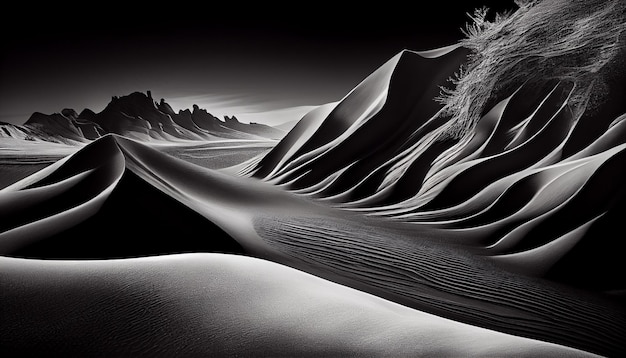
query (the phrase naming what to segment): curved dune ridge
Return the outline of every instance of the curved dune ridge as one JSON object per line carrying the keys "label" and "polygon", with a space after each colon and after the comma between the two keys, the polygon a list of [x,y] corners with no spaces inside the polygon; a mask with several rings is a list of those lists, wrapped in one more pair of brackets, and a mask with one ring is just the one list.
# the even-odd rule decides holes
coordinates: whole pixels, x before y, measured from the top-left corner
{"label": "curved dune ridge", "polygon": [[[450,236],[449,230],[428,227],[400,226],[391,222],[331,208],[265,183],[245,177],[234,177],[178,160],[140,143],[111,135],[94,142],[80,151],[1,191],[3,208],[2,232],[0,236],[0,254],[14,257],[48,259],[110,259],[187,252],[224,252],[249,254],[288,265],[419,310],[507,333],[556,343],[602,354],[624,352],[622,338],[626,331],[626,316],[622,307],[604,297],[501,271],[487,261],[464,250],[452,249],[434,240]],[[6,290],[8,298],[22,297],[18,291]],[[13,320],[5,321],[2,329],[12,330]],[[84,264],[76,261],[71,264],[79,268]],[[412,348],[419,352],[421,345]]]}
{"label": "curved dune ridge", "polygon": [[[618,253],[624,249],[623,242],[597,237],[610,235],[608,228],[619,230],[619,224],[614,219],[625,213],[626,192],[623,183],[626,178],[626,123],[623,116],[605,118],[612,113],[626,113],[626,107],[619,95],[603,105],[603,109],[575,118],[569,106],[569,99],[576,86],[565,81],[547,81],[541,86],[524,84],[485,113],[469,136],[454,138],[447,135],[450,119],[440,115],[441,106],[433,101],[437,89],[465,58],[466,51],[453,47],[433,53],[404,52],[389,61],[328,112],[313,112],[261,161],[241,172],[341,208],[449,231],[448,240],[458,244],[468,245],[511,269],[532,275],[573,282],[562,273],[591,260],[604,262],[577,278],[578,286],[608,289],[625,288],[626,280],[613,272],[625,270]],[[352,125],[345,129],[345,113],[357,105],[361,108],[370,108],[366,115],[350,118]],[[577,252],[581,246],[589,252],[583,259]],[[588,130],[589,123],[595,123],[600,129]]]}
{"label": "curved dune ridge", "polygon": [[[451,123],[433,99],[469,53],[458,45],[427,52],[402,51],[361,83],[341,101],[319,107],[308,114],[268,154],[239,165],[240,175],[212,170],[180,160],[134,140],[116,135],[106,135],[51,165],[0,190],[0,307],[0,345],[17,354],[55,350],[70,354],[150,355],[154,354],[333,355],[584,355],[588,352],[610,356],[626,355],[626,311],[621,294],[625,289],[621,221],[626,213],[626,108],[621,98],[612,98],[599,109],[574,116],[569,101],[576,85],[565,81],[546,81],[541,85],[522,84],[486,112],[469,135],[458,138],[447,135]],[[222,253],[249,255],[284,265]]]}
{"label": "curved dune ridge", "polygon": [[0,253],[5,255],[56,258],[85,258],[124,257],[199,251],[242,252],[241,246],[216,225],[171,197],[164,195],[138,176],[139,170],[130,170],[132,157],[124,152],[120,144],[129,141],[113,136],[106,136],[72,155],[0,191],[0,215],[3,219],[0,225]]}

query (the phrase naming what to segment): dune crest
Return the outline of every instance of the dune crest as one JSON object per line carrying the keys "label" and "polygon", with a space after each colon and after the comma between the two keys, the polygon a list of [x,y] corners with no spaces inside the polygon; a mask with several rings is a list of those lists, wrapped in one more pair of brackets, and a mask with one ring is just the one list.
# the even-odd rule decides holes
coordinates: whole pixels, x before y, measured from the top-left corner
{"label": "dune crest", "polygon": [[[315,111],[310,114],[316,122],[304,120],[262,160],[242,172],[339,207],[373,216],[392,218],[417,225],[451,231],[447,241],[470,246],[487,256],[499,256],[496,262],[506,262],[511,269],[533,275],[561,280],[561,273],[588,260],[576,253],[583,246],[599,260],[607,252],[620,252],[624,245],[616,240],[597,242],[595,237],[619,225],[611,219],[623,213],[626,192],[621,184],[626,178],[626,125],[602,111],[587,114],[601,117],[594,121],[606,129],[590,131],[597,136],[587,139],[588,145],[580,146],[579,128],[592,120],[575,115],[570,103],[578,85],[567,81],[546,81],[539,86],[527,82],[496,104],[480,118],[471,134],[458,138],[447,136],[453,119],[441,115],[442,106],[433,101],[433,90],[464,60],[466,52],[460,47],[427,53],[402,52],[379,70],[387,74],[389,81],[378,84],[366,80],[334,107],[324,118]],[[613,272],[625,270],[616,254],[610,254],[604,265],[594,268],[577,281],[581,287],[598,287],[597,277],[614,277],[606,289],[626,286],[626,281],[614,276]],[[356,119],[358,124],[343,128],[336,109],[348,106],[353,102],[374,109],[368,116]],[[531,260],[503,260],[502,257],[523,257],[525,252],[540,252],[551,264],[538,271]],[[566,241],[572,244],[561,250],[541,250],[553,243]],[[368,91],[386,93],[386,100],[380,104]],[[621,99],[615,98],[604,104],[610,108],[619,107]],[[576,244],[565,238],[577,236]]]}
{"label": "dune crest", "polygon": [[[3,256],[45,259],[100,259],[125,258],[191,252],[216,252],[252,255],[287,265],[418,310],[505,333],[542,340],[602,354],[621,352],[624,348],[619,339],[626,330],[626,322],[618,317],[624,310],[600,294],[582,291],[528,278],[526,273],[521,275],[502,271],[479,254],[457,249],[441,243],[468,236],[463,231],[429,225],[403,224],[327,206],[302,194],[290,193],[279,187],[250,178],[238,177],[197,166],[166,155],[137,141],[109,134],[61,161],[0,191],[7,204],[3,211],[0,251]],[[510,266],[530,261],[525,259],[507,259],[506,252],[499,252],[495,258]],[[575,171],[584,164],[570,166]]]}

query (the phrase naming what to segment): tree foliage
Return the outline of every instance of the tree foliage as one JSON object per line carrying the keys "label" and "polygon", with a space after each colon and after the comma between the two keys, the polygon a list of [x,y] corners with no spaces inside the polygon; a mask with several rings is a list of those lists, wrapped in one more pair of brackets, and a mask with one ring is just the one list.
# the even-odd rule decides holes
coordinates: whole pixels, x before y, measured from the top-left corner
{"label": "tree foliage", "polygon": [[572,81],[576,87],[568,103],[576,115],[580,115],[589,106],[592,93],[601,94],[604,82],[616,68],[619,59],[624,56],[626,29],[626,0],[517,0],[519,9],[512,13],[496,14],[493,20],[488,21],[489,9],[481,8],[469,15],[471,21],[464,31],[466,38],[460,43],[471,51],[468,62],[452,80],[455,89],[443,89],[439,99],[444,105],[443,115],[449,116],[453,119],[448,135],[456,137],[464,136],[470,130],[489,107],[510,95],[523,83],[543,83],[548,80]]}

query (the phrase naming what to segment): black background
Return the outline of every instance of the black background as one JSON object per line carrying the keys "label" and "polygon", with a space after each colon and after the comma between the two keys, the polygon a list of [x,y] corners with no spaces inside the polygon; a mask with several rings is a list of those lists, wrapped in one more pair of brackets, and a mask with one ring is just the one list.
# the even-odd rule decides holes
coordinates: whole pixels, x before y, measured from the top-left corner
{"label": "black background", "polygon": [[402,49],[429,49],[454,43],[462,37],[460,29],[468,20],[466,13],[485,4],[496,11],[516,8],[512,1],[418,2],[402,5],[382,1],[371,5],[311,2],[300,2],[289,5],[231,3],[227,6],[210,2],[191,4],[177,2],[160,4],[112,3],[89,3],[68,6],[23,4],[5,14],[2,23],[2,51],[0,55],[0,121],[18,121],[35,111],[50,112],[71,106],[79,111],[85,106],[100,111],[112,95],[123,95],[131,91],[152,89],[156,96],[171,97],[223,92],[227,94],[262,94],[259,100],[280,101],[285,105],[318,104],[339,99],[362,79]]}

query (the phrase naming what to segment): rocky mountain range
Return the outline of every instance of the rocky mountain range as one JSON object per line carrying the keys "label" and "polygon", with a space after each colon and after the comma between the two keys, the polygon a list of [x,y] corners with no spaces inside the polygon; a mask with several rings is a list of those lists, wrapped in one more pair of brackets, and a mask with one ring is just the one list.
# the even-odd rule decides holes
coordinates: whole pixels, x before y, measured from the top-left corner
{"label": "rocky mountain range", "polygon": [[70,144],[89,142],[110,133],[117,134],[144,141],[159,140],[173,141],[182,140],[195,140],[202,141],[220,139],[280,139],[285,135],[285,131],[259,123],[242,123],[234,116],[224,116],[224,121],[196,105],[191,109],[176,111],[163,99],[157,102],[152,97],[151,92],[135,92],[122,97],[114,96],[109,104],[99,114],[87,108],[79,113],[72,109],[63,109],[60,113],[46,114],[35,112],[22,126],[0,122],[0,138],[12,138],[35,141],[43,141]]}

